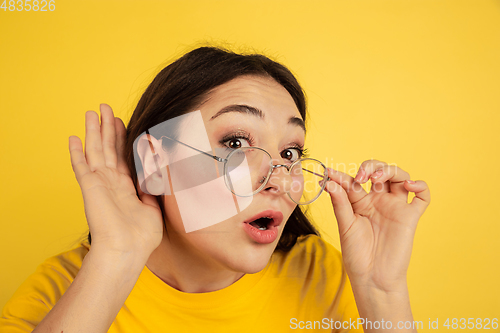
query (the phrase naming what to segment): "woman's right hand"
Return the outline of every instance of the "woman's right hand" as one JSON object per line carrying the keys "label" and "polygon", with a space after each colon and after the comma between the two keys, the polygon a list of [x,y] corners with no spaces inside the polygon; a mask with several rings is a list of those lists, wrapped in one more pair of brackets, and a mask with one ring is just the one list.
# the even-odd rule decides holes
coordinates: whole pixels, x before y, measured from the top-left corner
{"label": "woman's right hand", "polygon": [[101,126],[99,122],[99,116],[93,111],[87,111],[86,119],[85,155],[80,138],[72,135],[69,139],[69,145],[72,167],[82,192],[87,220],[92,237],[92,247],[127,253],[140,251],[147,258],[160,243],[163,235],[163,222],[160,208],[155,197],[144,193],[138,187],[139,197],[138,197],[124,157],[124,146],[126,129],[120,118],[114,116],[111,107],[106,104],[101,104]]}

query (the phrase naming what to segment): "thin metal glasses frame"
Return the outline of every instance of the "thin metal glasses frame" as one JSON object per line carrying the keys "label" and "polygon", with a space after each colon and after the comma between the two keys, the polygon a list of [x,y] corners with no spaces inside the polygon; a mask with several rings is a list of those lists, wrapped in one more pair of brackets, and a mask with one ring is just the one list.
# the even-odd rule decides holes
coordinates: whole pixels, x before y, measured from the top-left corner
{"label": "thin metal glasses frame", "polygon": [[241,195],[234,192],[228,182],[227,173],[228,175],[227,164],[228,160],[237,152],[246,149],[257,149],[262,151],[269,156],[271,163],[272,161],[272,157],[267,151],[259,147],[244,147],[231,151],[226,158],[224,158],[214,155],[208,153],[177,140],[163,135],[160,140],[164,138],[174,141],[196,151],[214,159],[219,162],[224,163],[224,178],[226,186],[234,195],[242,197],[248,197],[253,196],[261,191],[267,184],[273,171],[277,168],[281,167],[285,167],[290,175],[291,169],[297,164],[306,160],[311,160],[317,162],[325,169],[325,173],[321,175],[306,169],[302,168],[303,170],[325,179],[322,183],[320,192],[312,199],[304,203],[297,203],[292,197],[288,191],[287,194],[291,200],[299,205],[304,205],[309,204],[316,200],[322,193],[326,185],[326,183],[329,179],[327,172],[327,168],[318,160],[310,158],[301,158],[289,165],[281,164],[271,164],[268,173],[265,178],[260,187],[249,195]]}

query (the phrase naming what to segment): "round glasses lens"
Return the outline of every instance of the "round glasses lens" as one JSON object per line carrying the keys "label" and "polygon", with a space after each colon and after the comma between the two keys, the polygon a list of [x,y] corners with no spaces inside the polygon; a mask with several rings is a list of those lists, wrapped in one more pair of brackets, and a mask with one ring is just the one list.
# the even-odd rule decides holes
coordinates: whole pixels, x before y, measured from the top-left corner
{"label": "round glasses lens", "polygon": [[264,184],[272,164],[271,157],[263,150],[251,147],[244,147],[231,152],[226,163],[225,177],[226,183],[231,192],[238,196],[251,196],[260,191]]}
{"label": "round glasses lens", "polygon": [[325,185],[326,174],[326,170],[323,164],[318,161],[313,159],[306,158],[301,160],[291,168],[290,173],[292,180],[292,184],[288,193],[291,199],[298,204],[307,204],[312,202],[317,199],[323,190]]}

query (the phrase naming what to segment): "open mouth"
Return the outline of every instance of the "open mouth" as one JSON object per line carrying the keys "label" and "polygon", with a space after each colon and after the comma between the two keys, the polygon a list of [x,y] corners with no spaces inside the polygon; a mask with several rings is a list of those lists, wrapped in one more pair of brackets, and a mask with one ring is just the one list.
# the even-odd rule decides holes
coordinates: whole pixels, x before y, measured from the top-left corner
{"label": "open mouth", "polygon": [[283,220],[283,215],[280,211],[274,210],[268,210],[261,212],[243,222],[243,227],[244,231],[249,235],[251,239],[258,243],[264,244],[268,244],[273,242],[277,239],[279,232],[278,226],[279,227]]}
{"label": "open mouth", "polygon": [[276,227],[280,225],[283,219],[283,215],[280,211],[272,210],[267,210],[257,214],[250,218],[245,221],[244,222],[258,229],[263,230],[272,229],[270,228]]}
{"label": "open mouth", "polygon": [[252,226],[260,230],[267,230],[269,226],[273,221],[273,219],[269,217],[263,217],[248,223]]}

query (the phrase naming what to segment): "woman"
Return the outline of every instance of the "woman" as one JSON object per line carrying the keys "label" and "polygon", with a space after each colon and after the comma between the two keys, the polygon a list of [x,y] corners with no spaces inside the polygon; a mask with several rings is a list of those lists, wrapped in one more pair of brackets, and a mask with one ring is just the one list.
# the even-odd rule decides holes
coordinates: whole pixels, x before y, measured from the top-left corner
{"label": "woman", "polygon": [[[379,323],[392,321],[391,333],[399,321],[412,321],[406,278],[416,225],[430,201],[429,191],[424,181],[412,182],[405,171],[376,160],[365,161],[355,178],[329,168],[319,186],[330,194],[339,226],[345,271],[339,253],[330,245],[321,240],[299,206],[301,197],[295,197],[293,163],[303,157],[306,113],[305,100],[301,87],[286,68],[260,55],[243,56],[215,48],[200,48],[186,54],[159,73],[143,95],[126,129],[120,119],[114,117],[110,106],[101,105],[101,125],[96,113],[87,111],[85,154],[79,138],[70,136],[69,145],[73,169],[81,187],[90,231],[88,244],[49,260],[20,289],[4,309],[1,325],[7,331],[63,332],[84,331],[88,332],[187,331],[285,331],[297,329],[361,331],[361,322],[379,322],[378,326],[365,324],[365,331],[383,330]],[[225,166],[214,168],[225,173],[199,181],[194,164],[180,149],[202,152]],[[230,157],[248,151],[261,151],[260,157],[269,156],[272,164],[254,179],[252,162]],[[238,195],[240,178],[250,185],[249,195]],[[182,119],[173,128],[154,131],[173,119]],[[360,185],[370,179],[374,185],[367,194]],[[249,170],[249,178],[235,176],[236,170]],[[409,190],[417,195],[410,204],[406,203]],[[198,178],[189,186],[181,182]]]}

